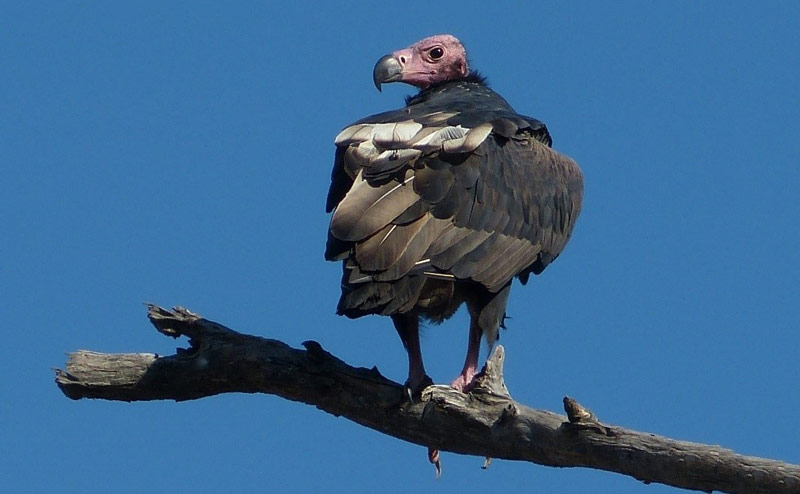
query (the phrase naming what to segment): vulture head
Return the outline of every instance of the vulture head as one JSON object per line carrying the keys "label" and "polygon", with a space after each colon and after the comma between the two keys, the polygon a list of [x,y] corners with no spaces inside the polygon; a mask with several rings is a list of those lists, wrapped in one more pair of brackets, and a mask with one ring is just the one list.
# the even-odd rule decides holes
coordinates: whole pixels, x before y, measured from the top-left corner
{"label": "vulture head", "polygon": [[454,36],[447,34],[442,34],[426,38],[404,49],[396,51],[381,58],[374,67],[373,76],[374,83],[380,92],[382,83],[403,82],[424,89],[437,83],[468,76],[469,71],[466,52],[460,41]]}

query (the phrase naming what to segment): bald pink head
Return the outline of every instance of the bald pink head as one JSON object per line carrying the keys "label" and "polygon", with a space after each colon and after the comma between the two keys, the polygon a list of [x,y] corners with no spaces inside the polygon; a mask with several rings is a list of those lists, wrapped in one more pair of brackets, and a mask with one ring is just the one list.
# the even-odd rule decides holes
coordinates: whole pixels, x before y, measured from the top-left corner
{"label": "bald pink head", "polygon": [[454,36],[447,34],[443,34],[426,38],[406,48],[382,57],[375,66],[373,76],[376,87],[380,90],[381,83],[396,82],[404,82],[423,89],[437,83],[464,77],[469,73],[466,52],[460,41]]}

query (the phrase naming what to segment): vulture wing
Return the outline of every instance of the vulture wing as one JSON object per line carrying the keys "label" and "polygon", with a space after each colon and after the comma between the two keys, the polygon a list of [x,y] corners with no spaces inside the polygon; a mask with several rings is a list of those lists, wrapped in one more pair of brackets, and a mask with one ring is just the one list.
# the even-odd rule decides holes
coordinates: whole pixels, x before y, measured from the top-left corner
{"label": "vulture wing", "polygon": [[403,311],[415,303],[425,279],[468,280],[479,283],[491,292],[499,292],[517,275],[525,284],[530,273],[540,274],[560,253],[569,239],[581,207],[583,184],[581,171],[573,160],[554,151],[546,127],[538,120],[517,114],[503,98],[481,83],[460,81],[429,90],[409,100],[406,108],[368,117],[344,129],[336,138],[337,149],[326,210],[333,211],[325,256],[329,260],[346,260],[344,285],[374,284],[402,301],[374,302],[380,295],[349,301],[339,312],[357,308],[359,313]]}

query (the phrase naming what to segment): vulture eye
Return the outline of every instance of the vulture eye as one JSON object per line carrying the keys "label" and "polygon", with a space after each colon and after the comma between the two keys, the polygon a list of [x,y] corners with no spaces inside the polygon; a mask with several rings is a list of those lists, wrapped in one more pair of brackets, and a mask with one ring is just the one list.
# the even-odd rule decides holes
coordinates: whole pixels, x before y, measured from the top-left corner
{"label": "vulture eye", "polygon": [[444,55],[444,50],[440,47],[435,47],[429,51],[429,55],[430,59],[435,61],[441,59]]}

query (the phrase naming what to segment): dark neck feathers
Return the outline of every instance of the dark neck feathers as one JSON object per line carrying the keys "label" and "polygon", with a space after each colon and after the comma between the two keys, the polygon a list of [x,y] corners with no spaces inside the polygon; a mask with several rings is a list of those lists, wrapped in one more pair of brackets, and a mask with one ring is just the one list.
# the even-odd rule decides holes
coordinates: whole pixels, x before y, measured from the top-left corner
{"label": "dark neck feathers", "polygon": [[488,87],[487,78],[476,71],[471,71],[470,73],[463,77],[442,81],[434,84],[425,89],[421,89],[416,95],[412,95],[406,96],[405,101],[407,106],[413,104],[426,100],[431,95],[436,93],[444,87],[458,83],[464,82],[477,84]]}

